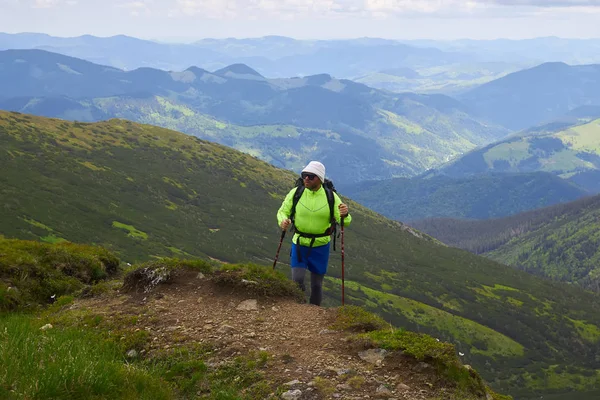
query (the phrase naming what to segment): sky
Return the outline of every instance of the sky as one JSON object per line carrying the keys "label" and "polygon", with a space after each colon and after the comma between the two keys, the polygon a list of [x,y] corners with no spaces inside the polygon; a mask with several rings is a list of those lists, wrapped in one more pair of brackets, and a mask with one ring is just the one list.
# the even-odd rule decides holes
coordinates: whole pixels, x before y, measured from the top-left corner
{"label": "sky", "polygon": [[123,34],[140,38],[184,42],[207,38],[235,37],[239,38],[278,35],[304,39],[325,39],[371,37],[395,39],[429,39],[446,40],[467,38],[476,39],[493,39],[500,38],[517,39],[550,36],[570,38],[600,38],[600,0],[180,0],[0,0],[0,32],[14,33],[25,32],[36,32],[65,37],[84,35],[108,36]]}

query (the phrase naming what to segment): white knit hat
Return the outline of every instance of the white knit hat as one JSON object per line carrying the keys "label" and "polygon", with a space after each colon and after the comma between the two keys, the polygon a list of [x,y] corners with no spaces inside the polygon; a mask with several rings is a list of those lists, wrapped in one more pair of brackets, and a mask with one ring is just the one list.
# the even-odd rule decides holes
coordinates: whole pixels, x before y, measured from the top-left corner
{"label": "white knit hat", "polygon": [[318,176],[322,183],[324,183],[325,179],[325,166],[321,163],[317,161],[312,161],[300,172],[305,172],[314,174]]}

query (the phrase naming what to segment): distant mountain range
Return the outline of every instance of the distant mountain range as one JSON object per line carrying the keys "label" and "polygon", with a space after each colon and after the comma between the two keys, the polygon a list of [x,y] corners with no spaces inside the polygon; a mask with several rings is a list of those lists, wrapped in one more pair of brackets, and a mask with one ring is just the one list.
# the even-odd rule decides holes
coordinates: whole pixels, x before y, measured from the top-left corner
{"label": "distant mountain range", "polygon": [[0,53],[0,108],[46,116],[90,122],[115,117],[167,127],[232,146],[285,168],[298,169],[309,159],[319,158],[326,163],[330,176],[342,180],[354,181],[414,175],[456,156],[465,151],[500,139],[508,134],[507,130],[470,117],[464,105],[450,97],[439,95],[395,94],[378,90],[347,80],[339,80],[323,74],[302,78],[268,79],[246,65],[234,64],[212,72],[194,66],[177,73],[148,68],[126,71],[40,50],[7,50]]}
{"label": "distant mountain range", "polygon": [[580,106],[592,105],[596,106],[600,105],[600,65],[580,65],[572,66],[564,63],[557,62],[543,64],[533,68],[512,73],[504,77],[482,85],[457,97],[467,105],[475,114],[513,130],[519,130],[550,121]]}
{"label": "distant mountain range", "polygon": [[[600,118],[597,117],[598,107],[587,107],[572,111],[570,117],[583,122],[574,124],[570,121],[561,121],[532,128],[482,148],[475,150],[424,175],[429,176],[440,174],[456,178],[476,175],[491,172],[528,172],[541,171],[553,173],[582,187],[591,193],[600,193]],[[584,115],[591,115],[591,117],[581,117]]]}

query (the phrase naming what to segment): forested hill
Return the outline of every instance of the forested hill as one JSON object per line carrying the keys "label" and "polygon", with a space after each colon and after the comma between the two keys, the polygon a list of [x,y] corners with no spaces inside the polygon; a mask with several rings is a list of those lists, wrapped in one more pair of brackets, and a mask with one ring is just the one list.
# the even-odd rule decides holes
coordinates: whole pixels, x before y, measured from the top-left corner
{"label": "forested hill", "polygon": [[[210,258],[230,262],[252,262],[271,267],[280,236],[274,214],[297,176],[230,148],[165,129],[119,120],[91,124],[77,123],[0,111],[0,191],[3,204],[0,208],[0,234],[10,237],[58,242],[65,240],[106,246],[127,262],[170,256]],[[544,393],[577,391],[578,395],[599,389],[597,355],[600,351],[600,299],[577,288],[542,279],[459,249],[447,247],[401,223],[391,221],[343,196],[350,206],[354,222],[345,231],[345,276],[346,302],[377,312],[398,327],[425,332],[455,344],[466,362],[476,367],[497,391],[514,394],[519,398],[536,397]],[[333,252],[325,286],[327,305],[340,305],[340,252]],[[278,268],[289,269],[289,237],[284,241]]]}
{"label": "forested hill", "polygon": [[585,288],[600,292],[600,223],[600,196],[597,195],[500,219],[472,221],[453,219],[429,219],[411,222],[412,226],[427,233],[452,246],[456,246],[532,273],[561,281],[581,284]]}

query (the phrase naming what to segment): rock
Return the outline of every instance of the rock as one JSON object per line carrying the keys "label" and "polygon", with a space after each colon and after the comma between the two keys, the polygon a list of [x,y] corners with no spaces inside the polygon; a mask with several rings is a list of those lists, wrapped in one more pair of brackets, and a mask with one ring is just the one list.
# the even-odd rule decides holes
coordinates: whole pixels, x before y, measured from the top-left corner
{"label": "rock", "polygon": [[324,329],[320,331],[319,334],[320,335],[332,334],[336,332],[335,331],[327,329]]}
{"label": "rock", "polygon": [[284,386],[288,386],[292,387],[301,383],[298,379],[292,381],[285,383],[284,382]]}
{"label": "rock", "polygon": [[336,387],[337,390],[345,391],[349,391],[353,389],[352,388],[350,385],[346,384],[338,384]]}
{"label": "rock", "polygon": [[130,349],[126,354],[127,357],[130,358],[137,358],[138,354],[138,352],[134,349]]}
{"label": "rock", "polygon": [[379,397],[383,397],[387,398],[392,395],[392,393],[386,386],[382,384],[376,390],[376,395]]}
{"label": "rock", "polygon": [[256,299],[250,299],[242,302],[238,305],[236,309],[242,311],[254,311],[258,310],[258,306],[257,301]]}
{"label": "rock", "polygon": [[200,272],[198,273],[196,278],[201,280],[202,279],[206,278],[204,277],[206,276],[202,273]]}
{"label": "rock", "polygon": [[401,383],[396,386],[396,390],[402,392],[409,391],[410,389],[411,388],[407,385],[403,383]]}
{"label": "rock", "polygon": [[248,285],[258,285],[258,282],[244,279],[242,279],[241,283]]}
{"label": "rock", "polygon": [[43,331],[54,328],[52,324],[47,324],[43,326],[39,329]]}
{"label": "rock", "polygon": [[349,374],[352,372],[351,369],[339,369],[336,371],[338,376]]}
{"label": "rock", "polygon": [[276,312],[279,311],[279,307],[275,306],[274,307],[273,305],[272,310]]}
{"label": "rock", "polygon": [[380,365],[383,360],[388,352],[384,349],[368,349],[370,350],[363,351],[358,353],[358,356],[363,360],[376,365]]}
{"label": "rock", "polygon": [[281,395],[281,399],[286,400],[297,400],[301,398],[302,394],[301,390],[296,389],[294,390],[290,390],[285,392]]}
{"label": "rock", "polygon": [[413,367],[413,370],[419,372],[423,371],[431,367],[428,363],[422,362],[419,363]]}
{"label": "rock", "polygon": [[222,325],[218,330],[219,333],[225,333],[227,334],[235,332],[236,329],[233,327],[229,325]]}

